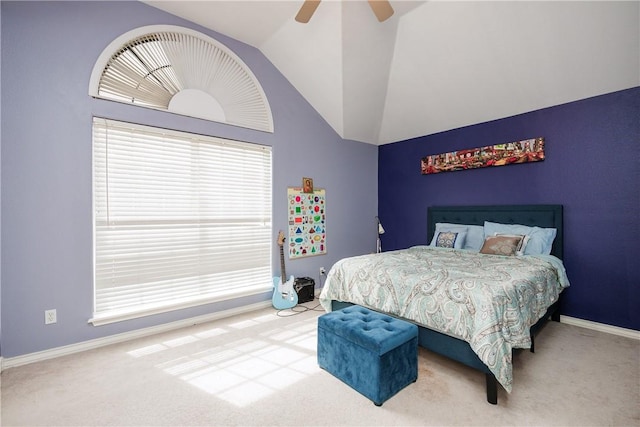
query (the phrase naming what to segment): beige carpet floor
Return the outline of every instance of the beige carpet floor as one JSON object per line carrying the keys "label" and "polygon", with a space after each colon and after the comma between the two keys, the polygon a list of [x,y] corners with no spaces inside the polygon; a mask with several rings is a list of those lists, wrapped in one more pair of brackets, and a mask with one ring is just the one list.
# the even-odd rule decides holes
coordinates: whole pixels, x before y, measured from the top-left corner
{"label": "beige carpet floor", "polygon": [[522,350],[514,355],[514,390],[510,395],[500,388],[498,406],[489,405],[485,399],[484,375],[422,349],[419,353],[419,379],[379,407],[318,367],[316,361],[316,324],[321,311],[308,311],[282,318],[271,308],[58,358],[7,369],[1,376],[1,425],[6,426],[209,426],[236,425],[259,426],[279,425],[300,426],[308,425],[347,426],[402,425],[441,426],[457,425],[588,426],[640,426],[640,341],[559,323],[549,323],[538,336],[535,354]]}

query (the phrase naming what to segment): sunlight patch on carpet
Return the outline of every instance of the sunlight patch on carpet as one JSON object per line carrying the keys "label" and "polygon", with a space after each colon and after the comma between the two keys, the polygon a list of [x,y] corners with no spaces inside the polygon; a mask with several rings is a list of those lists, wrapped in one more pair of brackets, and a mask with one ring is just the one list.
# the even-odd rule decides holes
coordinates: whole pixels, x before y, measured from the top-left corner
{"label": "sunlight patch on carpet", "polygon": [[[316,318],[307,319],[283,325],[279,317],[270,313],[226,324],[222,327],[217,327],[164,341],[127,352],[131,356],[137,358],[153,355],[155,367],[170,375],[220,399],[239,407],[245,407],[295,384],[320,371],[317,362],[316,349],[317,345]],[[222,336],[233,331],[246,331],[255,328],[255,334],[242,337],[230,342]],[[178,347],[188,348],[193,346],[194,352],[172,357],[172,349]]]}
{"label": "sunlight patch on carpet", "polygon": [[152,344],[154,345],[147,346],[127,352],[131,356],[136,358],[149,355],[160,352],[168,348],[161,344]]}
{"label": "sunlight patch on carpet", "polygon": [[197,333],[194,335],[201,339],[205,339],[215,337],[224,334],[228,333],[230,332],[225,329],[221,328],[212,328],[212,329],[205,331]]}
{"label": "sunlight patch on carpet", "polygon": [[[290,346],[289,340],[302,341],[300,337],[279,331],[270,335],[270,341],[245,339],[228,344],[224,349],[212,350],[201,355],[200,360],[210,364],[206,369],[181,375],[182,379],[204,391],[240,407],[244,407],[302,380],[312,373],[318,370],[315,351],[302,348],[298,349],[296,345]],[[280,344],[271,343],[279,340]]]}

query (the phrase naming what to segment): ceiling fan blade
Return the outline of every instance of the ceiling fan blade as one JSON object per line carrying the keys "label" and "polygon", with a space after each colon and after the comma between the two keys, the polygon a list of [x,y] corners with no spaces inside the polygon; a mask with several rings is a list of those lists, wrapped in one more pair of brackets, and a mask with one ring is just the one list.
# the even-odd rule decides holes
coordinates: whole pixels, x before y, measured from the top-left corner
{"label": "ceiling fan blade", "polygon": [[389,1],[387,0],[368,0],[369,5],[379,21],[382,22],[386,20],[391,17],[395,13]]}
{"label": "ceiling fan blade", "polygon": [[321,0],[305,0],[298,13],[295,18],[296,21],[302,23],[308,23],[318,6]]}

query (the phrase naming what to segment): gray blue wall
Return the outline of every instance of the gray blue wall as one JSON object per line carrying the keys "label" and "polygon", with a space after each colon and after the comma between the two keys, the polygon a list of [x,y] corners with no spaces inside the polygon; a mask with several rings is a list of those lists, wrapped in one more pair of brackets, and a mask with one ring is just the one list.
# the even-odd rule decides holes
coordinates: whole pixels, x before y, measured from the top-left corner
{"label": "gray blue wall", "polygon": [[[271,145],[273,149],[274,235],[287,224],[286,191],[287,186],[301,186],[302,176],[312,177],[316,187],[325,188],[327,193],[327,254],[287,262],[287,273],[317,278],[320,266],[329,268],[338,258],[375,251],[375,216],[377,212],[377,147],[341,139],[262,54],[254,48],[137,2],[1,2],[2,75],[1,162],[1,293],[2,357],[12,357],[205,314],[270,299],[271,293],[97,327],[87,324],[92,315],[92,256],[91,119],[93,115]],[[264,133],[92,98],[87,95],[91,71],[100,53],[115,38],[132,29],[155,24],[179,25],[201,31],[229,47],[250,67],[263,87],[273,112],[275,133]],[[57,308],[58,323],[44,326],[44,310]],[[273,270],[279,272],[279,254],[274,242]]]}
{"label": "gray blue wall", "polygon": [[[536,204],[564,204],[564,259],[571,285],[565,292],[561,312],[565,315],[640,331],[640,164],[640,87],[489,122],[384,146],[379,150],[379,212],[386,231],[382,238],[384,247],[391,249],[426,243],[427,207],[431,205]],[[425,175],[420,175],[420,159],[427,155],[526,139],[544,136],[546,158],[543,162]]]}

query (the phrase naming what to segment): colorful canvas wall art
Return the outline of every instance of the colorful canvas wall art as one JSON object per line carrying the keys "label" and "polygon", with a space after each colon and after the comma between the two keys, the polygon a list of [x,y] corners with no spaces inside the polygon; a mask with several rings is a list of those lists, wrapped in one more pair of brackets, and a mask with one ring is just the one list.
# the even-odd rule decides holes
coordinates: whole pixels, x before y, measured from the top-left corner
{"label": "colorful canvas wall art", "polygon": [[309,256],[325,254],[327,249],[326,242],[326,197],[324,189],[314,189],[312,193],[306,193],[303,188],[287,188],[289,214],[288,217],[288,248],[289,258],[292,259]]}
{"label": "colorful canvas wall art", "polygon": [[540,137],[537,138],[471,149],[462,150],[434,155],[430,155],[421,159],[421,172],[423,175],[444,172],[470,169],[541,161],[545,159],[544,146],[544,138]]}

